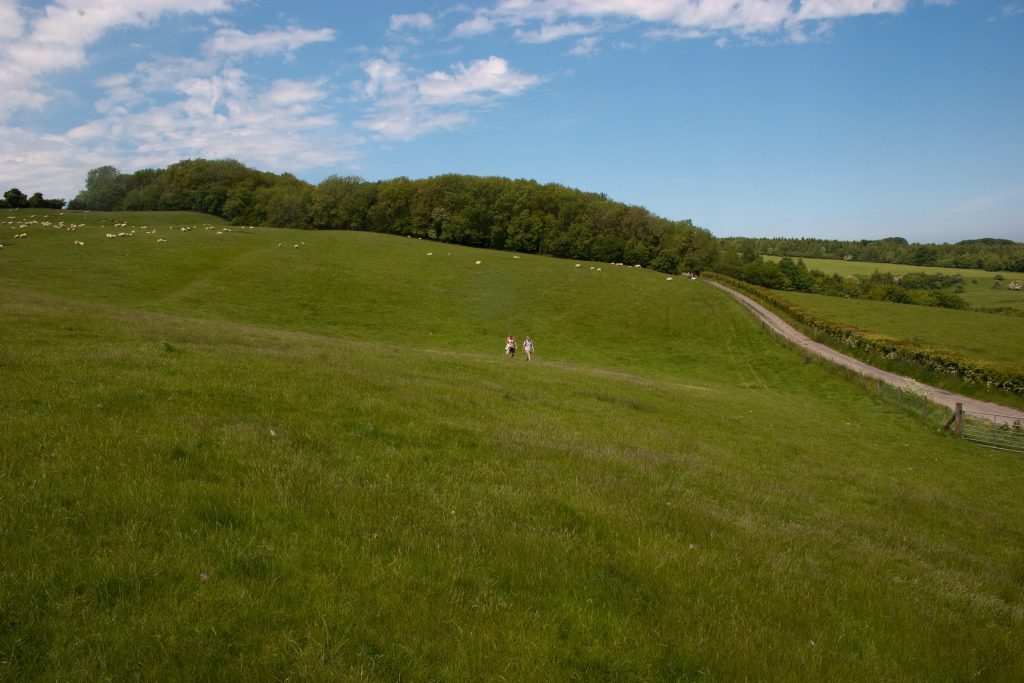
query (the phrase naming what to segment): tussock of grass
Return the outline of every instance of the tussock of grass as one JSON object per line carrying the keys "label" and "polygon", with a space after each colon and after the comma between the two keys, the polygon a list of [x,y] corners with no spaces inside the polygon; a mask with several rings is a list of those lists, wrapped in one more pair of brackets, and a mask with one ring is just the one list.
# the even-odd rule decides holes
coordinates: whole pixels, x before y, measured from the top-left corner
{"label": "tussock of grass", "polygon": [[[275,246],[297,234],[257,229],[230,243],[193,230],[173,260],[141,242],[98,247],[92,261],[71,262],[55,232],[32,234],[0,258],[0,374],[0,676],[13,679],[180,678],[565,679],[1020,679],[1024,595],[1020,458],[954,441],[763,337],[744,311],[710,287],[624,270],[580,272],[560,261],[451,248],[453,261],[439,264],[437,245],[359,233],[302,234],[307,251]],[[508,330],[538,339],[536,362],[501,357],[501,341]]]}

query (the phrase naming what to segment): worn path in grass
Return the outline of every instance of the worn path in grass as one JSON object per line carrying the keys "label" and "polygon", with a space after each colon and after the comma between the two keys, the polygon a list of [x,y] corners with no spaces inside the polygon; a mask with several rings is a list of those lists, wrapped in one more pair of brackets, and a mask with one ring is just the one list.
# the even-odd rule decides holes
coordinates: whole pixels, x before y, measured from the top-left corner
{"label": "worn path in grass", "polygon": [[750,309],[764,324],[790,342],[799,347],[839,365],[852,369],[865,376],[879,380],[897,388],[912,392],[954,411],[957,403],[962,404],[965,411],[992,414],[998,423],[1009,424],[1024,419],[1024,411],[1014,408],[973,398],[921,383],[913,379],[877,368],[811,339],[794,328],[779,316],[751,298],[717,282],[704,280],[710,284],[726,292]]}

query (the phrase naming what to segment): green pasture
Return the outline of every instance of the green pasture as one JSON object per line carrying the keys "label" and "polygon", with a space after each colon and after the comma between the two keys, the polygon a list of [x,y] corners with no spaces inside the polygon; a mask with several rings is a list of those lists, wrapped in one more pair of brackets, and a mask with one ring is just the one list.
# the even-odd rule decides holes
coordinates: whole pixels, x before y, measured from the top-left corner
{"label": "green pasture", "polygon": [[[479,250],[377,234],[230,228],[196,214],[76,214],[28,220],[28,212],[0,212],[0,679],[9,680],[890,680],[1024,679],[1024,500],[1021,456],[974,447],[846,382],[769,339],[740,305],[709,285],[641,270]],[[533,363],[501,356],[508,332],[535,337],[538,355]],[[136,235],[106,238],[115,219]]]}
{"label": "green pasture", "polygon": [[[984,308],[1009,307],[1024,310],[1024,290],[1010,290],[1007,285],[1014,281],[1024,281],[1024,274],[1005,271],[999,273],[975,269],[966,269],[898,264],[861,262],[832,259],[802,258],[808,269],[848,276],[868,276],[875,272],[888,273],[896,275],[912,272],[939,273],[949,275],[960,275],[963,279],[963,292],[958,293],[971,307]],[[992,286],[997,282],[996,275],[1000,275],[1002,279],[998,288]],[[765,256],[766,259],[778,261],[781,257]]]}
{"label": "green pasture", "polygon": [[919,343],[932,348],[947,349],[966,357],[1019,365],[1024,364],[1024,317],[865,300],[826,296],[797,292],[777,292],[783,297],[824,319],[841,321],[865,331]]}

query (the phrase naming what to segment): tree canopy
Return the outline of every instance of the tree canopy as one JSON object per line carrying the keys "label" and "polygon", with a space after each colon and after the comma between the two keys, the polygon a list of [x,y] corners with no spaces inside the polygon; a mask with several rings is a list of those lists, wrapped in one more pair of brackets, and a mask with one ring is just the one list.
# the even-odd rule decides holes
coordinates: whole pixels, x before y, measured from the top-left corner
{"label": "tree canopy", "polygon": [[811,238],[757,238],[734,237],[721,239],[722,251],[752,255],[787,256],[793,258],[821,258],[911,265],[982,269],[992,271],[1002,270],[1024,272],[1024,244],[1005,239],[985,238],[960,241],[954,244],[929,244],[909,243],[904,238],[893,237],[876,240],[830,240]]}

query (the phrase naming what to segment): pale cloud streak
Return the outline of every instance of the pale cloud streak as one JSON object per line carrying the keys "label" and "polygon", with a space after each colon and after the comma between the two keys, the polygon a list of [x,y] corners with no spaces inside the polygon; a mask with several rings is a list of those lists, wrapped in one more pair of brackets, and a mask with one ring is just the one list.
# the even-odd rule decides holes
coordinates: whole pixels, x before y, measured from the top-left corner
{"label": "pale cloud streak", "polygon": [[428,30],[434,27],[434,19],[428,14],[422,12],[411,14],[400,14],[392,15],[389,19],[389,30],[398,32],[411,29],[418,30]]}
{"label": "pale cloud streak", "polygon": [[[861,15],[902,13],[909,0],[499,0],[493,6],[477,10],[472,17],[457,25],[452,35],[456,37],[467,37],[491,32],[501,27],[512,27],[516,38],[523,42],[545,42],[563,37],[598,32],[603,21],[632,22],[647,25],[648,36],[657,37],[692,38],[728,33],[747,39],[778,34],[798,42],[805,40],[808,32],[821,34],[823,23]],[[558,27],[581,27],[580,19],[595,23],[585,31],[574,32],[564,29],[560,36]]]}
{"label": "pale cloud streak", "polygon": [[293,27],[282,30],[273,30],[254,33],[248,33],[232,28],[223,28],[217,31],[207,43],[206,48],[210,53],[229,55],[256,54],[254,55],[290,54],[302,47],[313,43],[334,41],[335,32],[329,28],[311,30]]}
{"label": "pale cloud streak", "polygon": [[542,24],[540,28],[532,31],[519,29],[515,30],[515,38],[521,42],[538,44],[552,42],[567,37],[590,34],[596,29],[574,22],[568,22],[560,24]]}

